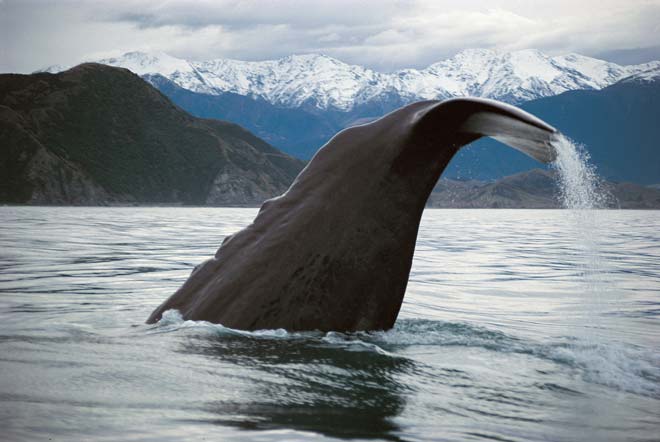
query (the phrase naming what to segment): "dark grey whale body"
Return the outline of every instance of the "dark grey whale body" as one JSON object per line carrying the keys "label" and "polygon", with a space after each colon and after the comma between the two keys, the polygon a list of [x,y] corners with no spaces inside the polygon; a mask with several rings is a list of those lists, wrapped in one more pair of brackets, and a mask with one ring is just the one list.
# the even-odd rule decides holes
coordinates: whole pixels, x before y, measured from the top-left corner
{"label": "dark grey whale body", "polygon": [[185,319],[204,320],[239,329],[337,330],[342,331],[389,329],[394,325],[404,296],[412,261],[419,224],[426,201],[442,172],[459,148],[483,136],[491,136],[543,162],[553,161],[554,153],[550,143],[557,131],[540,120],[512,106],[490,100],[465,98],[414,103],[391,113],[372,123],[347,129],[339,133],[320,150],[283,195],[265,202],[252,224],[226,239],[213,258],[197,266],[183,286],[152,313],[147,322],[157,322],[165,310],[178,309]]}

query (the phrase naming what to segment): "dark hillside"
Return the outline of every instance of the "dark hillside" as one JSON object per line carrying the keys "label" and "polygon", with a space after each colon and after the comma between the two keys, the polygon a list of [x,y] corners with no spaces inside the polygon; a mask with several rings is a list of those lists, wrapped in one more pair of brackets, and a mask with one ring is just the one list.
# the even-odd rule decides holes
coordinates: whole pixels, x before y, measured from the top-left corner
{"label": "dark hillside", "polygon": [[128,70],[96,64],[83,64],[61,74],[0,75],[0,134],[2,140],[0,198],[5,202],[75,203],[90,204],[113,202],[203,204],[257,204],[266,198],[283,192],[304,164],[286,155],[234,124],[192,117],[170,102],[165,96]]}

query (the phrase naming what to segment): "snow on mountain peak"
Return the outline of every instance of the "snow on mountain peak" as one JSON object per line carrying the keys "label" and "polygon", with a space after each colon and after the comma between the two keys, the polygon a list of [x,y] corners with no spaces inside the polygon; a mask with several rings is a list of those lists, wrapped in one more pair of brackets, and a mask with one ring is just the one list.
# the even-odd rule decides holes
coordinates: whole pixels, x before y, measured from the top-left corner
{"label": "snow on mountain peak", "polygon": [[651,82],[660,81],[660,61],[646,63],[644,66],[648,67],[648,69],[642,70],[630,76],[625,78],[620,81],[629,83],[630,82]]}
{"label": "snow on mountain peak", "polygon": [[99,60],[100,63],[127,68],[138,75],[159,74],[167,77],[178,72],[191,72],[194,70],[189,62],[185,60],[173,57],[163,52],[143,52],[136,51],[126,53],[119,57]]}
{"label": "snow on mountain peak", "polygon": [[195,92],[216,95],[228,92],[261,98],[273,104],[286,107],[310,106],[315,108],[347,111],[359,105],[397,95],[402,103],[425,99],[439,99],[455,96],[480,96],[516,103],[578,89],[600,89],[632,75],[658,68],[660,61],[634,66],[625,66],[573,53],[553,57],[533,48],[510,52],[487,49],[466,49],[447,59],[433,64],[424,69],[405,69],[390,73],[382,73],[357,65],[351,65],[325,55],[312,53],[291,55],[276,60],[250,61],[219,59],[198,62],[180,59],[161,52],[129,52],[119,57],[100,60],[101,63],[126,68],[141,76],[161,75],[183,88]]}

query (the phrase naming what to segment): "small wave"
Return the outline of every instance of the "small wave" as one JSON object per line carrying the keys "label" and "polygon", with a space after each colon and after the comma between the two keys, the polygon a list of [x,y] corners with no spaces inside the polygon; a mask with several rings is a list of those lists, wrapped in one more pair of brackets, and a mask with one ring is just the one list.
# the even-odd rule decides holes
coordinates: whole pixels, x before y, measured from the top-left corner
{"label": "small wave", "polygon": [[580,371],[584,380],[588,382],[607,386],[619,390],[651,397],[660,397],[660,356],[646,353],[636,347],[618,343],[596,344],[590,343],[572,342],[565,344],[541,345],[535,350],[534,354]]}
{"label": "small wave", "polygon": [[220,335],[270,339],[303,339],[314,340],[352,351],[374,351],[378,353],[392,355],[381,346],[391,347],[417,345],[426,345],[447,346],[451,345],[483,347],[495,350],[511,349],[518,340],[503,333],[467,324],[417,319],[398,321],[393,329],[385,331],[356,332],[348,333],[332,331],[325,333],[317,331],[299,332],[290,332],[284,329],[267,329],[251,331],[234,329],[205,321],[185,320],[177,309],[172,309],[164,312],[160,321],[149,329],[147,333],[169,333],[184,329],[197,329]]}
{"label": "small wave", "polygon": [[175,309],[171,309],[164,312],[158,323],[151,327],[147,333],[151,334],[156,333],[168,333],[177,331],[183,329],[198,329],[220,335],[275,339],[285,339],[309,337],[309,333],[288,332],[284,329],[270,329],[250,331],[229,328],[220,324],[216,324],[206,321],[184,320],[180,312]]}
{"label": "small wave", "polygon": [[578,370],[585,381],[640,395],[655,397],[660,396],[660,354],[650,354],[639,347],[616,342],[598,343],[583,340],[576,336],[564,337],[560,341],[542,342],[520,338],[482,327],[467,324],[414,319],[399,321],[396,327],[389,331],[372,333],[374,337],[380,345],[428,345],[478,347],[497,352],[527,354]]}
{"label": "small wave", "polygon": [[333,332],[323,333],[318,331],[302,332],[289,332],[283,329],[247,331],[234,329],[204,321],[184,320],[178,310],[167,310],[157,324],[150,328],[147,333],[168,333],[180,330],[199,330],[219,336],[274,340],[299,341],[304,345],[320,346],[343,349],[352,352],[367,352],[395,358],[402,357],[396,353],[400,347],[419,346],[436,346],[441,347],[454,346],[475,347],[494,352],[524,354],[550,361],[578,372],[586,382],[603,385],[619,390],[652,397],[660,397],[660,356],[647,354],[640,348],[619,343],[596,344],[582,341],[576,337],[565,337],[553,342],[541,342],[512,336],[505,333],[469,324],[420,319],[405,319],[398,321],[393,329],[386,331],[358,332],[351,333]]}
{"label": "small wave", "polygon": [[496,350],[513,349],[518,348],[525,343],[519,339],[498,331],[490,330],[486,328],[463,323],[459,323],[419,319],[406,319],[398,321],[393,329],[386,331],[364,333],[369,335],[380,343],[393,346],[408,345],[454,346],[480,347]]}
{"label": "small wave", "polygon": [[385,350],[376,344],[359,338],[359,334],[332,332],[328,332],[321,340],[325,343],[329,344],[335,347],[343,348],[349,351],[363,351],[372,352],[383,355],[393,357],[397,357],[396,355]]}
{"label": "small wave", "polygon": [[278,339],[291,341],[295,340],[306,341],[311,344],[319,344],[336,348],[340,348],[350,351],[360,351],[371,352],[383,355],[394,356],[374,343],[360,339],[360,336],[367,336],[368,333],[352,333],[309,331],[305,332],[290,332],[284,329],[267,329],[251,331],[234,329],[205,321],[184,320],[178,310],[172,309],[163,313],[161,320],[146,332],[150,334],[169,333],[184,329],[194,329],[215,334],[213,335],[240,337],[255,339]]}
{"label": "small wave", "polygon": [[660,397],[660,354],[650,354],[639,347],[616,342],[596,343],[573,336],[563,338],[559,341],[541,342],[516,337],[482,327],[459,323],[413,319],[399,321],[394,329],[388,331],[371,333],[377,343],[384,346],[415,345],[478,347],[497,352],[527,354],[577,370],[585,381],[644,396]]}

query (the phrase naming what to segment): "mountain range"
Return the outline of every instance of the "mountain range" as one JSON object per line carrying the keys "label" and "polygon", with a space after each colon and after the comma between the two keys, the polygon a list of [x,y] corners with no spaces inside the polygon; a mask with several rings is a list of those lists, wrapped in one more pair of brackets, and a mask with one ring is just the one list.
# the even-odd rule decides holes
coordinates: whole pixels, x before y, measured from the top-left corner
{"label": "mountain range", "polygon": [[127,70],[99,64],[83,64],[58,74],[0,75],[0,202],[40,204],[129,204],[256,205],[268,198],[283,193],[304,165],[302,161],[292,158],[235,124],[192,117],[139,77]]}
{"label": "mountain range", "polygon": [[[350,65],[323,55],[295,55],[274,61],[248,62],[221,59],[203,62],[186,61],[161,53],[130,52],[120,57],[101,60],[104,64],[128,68],[156,87],[178,105],[195,116],[231,121],[244,127],[274,146],[298,158],[308,159],[336,133],[346,127],[372,120],[411,101],[469,95],[493,98],[516,104],[546,120],[578,142],[586,144],[598,169],[610,180],[655,184],[660,183],[660,159],[655,141],[660,137],[656,116],[660,114],[660,61],[624,66],[576,54],[551,57],[536,50],[510,52],[470,49],[420,70],[406,69],[391,73],[380,73],[360,66]],[[519,153],[508,149],[491,140],[481,140],[458,153],[444,174],[450,178],[492,180],[528,170],[539,165]]]}
{"label": "mountain range", "polygon": [[[660,67],[660,60],[638,65],[625,66],[577,54],[550,56],[534,49],[506,52],[484,49],[467,49],[448,59],[432,64],[424,69],[404,69],[389,73],[382,73],[357,65],[351,65],[325,55],[316,54],[292,55],[278,60],[258,61],[243,61],[227,59],[192,61],[176,58],[164,53],[129,52],[119,57],[95,60],[103,64],[126,68],[143,77],[162,76],[181,88],[192,92],[216,96],[229,93],[263,100],[275,106],[313,110],[336,110],[347,112],[370,103],[389,102],[395,97],[402,102],[408,103],[421,100],[440,99],[456,96],[476,96],[495,99],[515,104],[572,90],[600,89],[631,75]],[[60,65],[46,69],[51,72],[61,70]]]}
{"label": "mountain range", "polygon": [[[513,102],[554,125],[570,137],[587,145],[594,162],[622,202],[621,207],[657,208],[657,189],[619,183],[628,180],[647,185],[660,184],[660,126],[656,121],[660,111],[660,61],[627,67],[573,54],[553,58],[533,50],[505,53],[472,49],[423,70],[408,69],[387,75],[318,55],[293,56],[266,62],[242,62],[231,60],[191,62],[160,54],[131,53],[99,64],[84,64],[63,73],[61,66],[31,75],[0,75],[0,129],[3,140],[0,186],[0,202],[87,204],[143,204],[254,205],[285,190],[304,164],[267,144],[306,159],[340,129],[369,121],[413,100],[461,95],[485,95]],[[554,207],[553,191],[539,171],[529,173],[538,163],[487,138],[462,149],[450,164],[429,203],[441,207]],[[268,143],[236,125],[214,119],[226,119],[249,129]],[[232,72],[220,82],[221,72]]]}
{"label": "mountain range", "polygon": [[[0,203],[103,205],[107,204],[258,205],[265,199],[283,192],[305,164],[282,153],[235,124],[192,117],[174,104],[160,92],[128,70],[97,64],[84,64],[58,74],[0,75]],[[537,169],[490,181],[441,179],[428,201],[430,207],[557,208],[557,181],[551,171]],[[608,182],[605,186],[614,197],[613,207],[630,208],[660,208],[660,189],[627,183]],[[639,80],[653,85],[654,79],[647,76],[606,88],[636,87]],[[508,149],[494,155],[492,146],[480,156],[494,159],[515,151]],[[560,99],[566,94],[544,100]]]}

